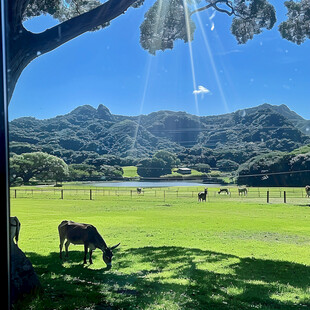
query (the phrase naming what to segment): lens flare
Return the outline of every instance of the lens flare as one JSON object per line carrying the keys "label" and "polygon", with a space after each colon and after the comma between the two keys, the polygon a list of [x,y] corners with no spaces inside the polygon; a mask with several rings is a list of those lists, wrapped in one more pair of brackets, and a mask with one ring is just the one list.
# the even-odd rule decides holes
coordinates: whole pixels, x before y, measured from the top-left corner
{"label": "lens flare", "polygon": [[[192,45],[192,41],[190,28],[190,24],[188,11],[186,8],[186,0],[183,0],[183,3],[185,15],[186,33],[188,41],[189,51],[190,57],[191,71],[192,75],[193,89],[196,90],[197,88],[196,79],[194,62]],[[200,115],[199,110],[197,93],[195,91],[194,93],[196,113],[198,116]]]}
{"label": "lens flare", "polygon": [[[229,112],[229,110],[225,94],[221,83],[214,59],[210,46],[206,33],[204,29],[200,14],[199,10],[196,14],[199,26],[200,27],[204,42],[210,61],[212,69],[215,79],[220,95],[222,101],[224,105],[226,112]],[[194,1],[195,10],[197,9],[197,5]]]}

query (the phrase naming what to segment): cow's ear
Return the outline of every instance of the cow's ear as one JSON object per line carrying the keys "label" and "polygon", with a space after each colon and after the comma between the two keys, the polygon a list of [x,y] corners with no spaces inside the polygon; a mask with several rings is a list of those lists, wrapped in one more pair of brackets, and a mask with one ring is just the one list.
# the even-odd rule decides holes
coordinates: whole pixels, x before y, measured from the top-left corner
{"label": "cow's ear", "polygon": [[118,244],[111,247],[110,250],[112,250],[116,248],[121,244],[119,242]]}

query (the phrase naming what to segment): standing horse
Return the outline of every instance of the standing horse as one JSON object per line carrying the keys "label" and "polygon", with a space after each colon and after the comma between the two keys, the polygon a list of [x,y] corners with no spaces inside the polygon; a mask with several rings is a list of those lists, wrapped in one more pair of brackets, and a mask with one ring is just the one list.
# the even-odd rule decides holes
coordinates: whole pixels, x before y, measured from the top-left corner
{"label": "standing horse", "polygon": [[200,202],[205,201],[206,203],[206,199],[208,190],[209,189],[205,188],[204,192],[199,192],[198,195],[198,202]]}
{"label": "standing horse", "polygon": [[247,188],[238,188],[238,190],[239,196],[243,194],[245,196],[247,196],[248,191]]}

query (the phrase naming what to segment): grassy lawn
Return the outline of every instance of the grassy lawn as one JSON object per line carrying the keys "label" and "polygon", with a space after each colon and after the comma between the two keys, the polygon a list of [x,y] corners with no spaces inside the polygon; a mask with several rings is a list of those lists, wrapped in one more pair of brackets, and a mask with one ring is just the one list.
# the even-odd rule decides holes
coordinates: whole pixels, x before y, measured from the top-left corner
{"label": "grassy lawn", "polygon": [[137,173],[137,167],[135,166],[126,166],[122,167],[122,168],[124,172],[123,177],[127,177],[130,178],[135,177],[139,177],[139,175]]}
{"label": "grassy lawn", "polygon": [[[137,167],[135,166],[124,166],[122,168],[124,172],[123,177],[128,177],[130,178],[135,177],[139,177],[139,175],[137,173]],[[167,175],[164,177],[171,176],[169,177],[174,176],[185,177],[202,175],[203,173],[196,171],[198,170],[192,169],[191,175],[184,175],[177,172],[178,168],[173,168],[172,170],[172,174]]]}
{"label": "grassy lawn", "polygon": [[[306,204],[294,205],[256,203],[241,199],[237,201],[220,200],[207,203],[198,203],[189,196],[180,198],[172,197],[166,202],[156,200],[151,196],[144,195],[131,199],[126,196],[103,196],[100,200],[12,199],[11,215],[17,215],[22,224],[19,245],[32,262],[40,278],[44,291],[34,299],[16,307],[22,309],[254,309],[305,309],[310,306],[310,209]],[[112,269],[107,270],[98,249],[94,253],[94,264],[82,266],[83,246],[70,246],[69,259],[60,262],[58,248],[59,244],[57,226],[64,219],[94,224],[110,246],[121,241],[121,246],[116,249]]]}

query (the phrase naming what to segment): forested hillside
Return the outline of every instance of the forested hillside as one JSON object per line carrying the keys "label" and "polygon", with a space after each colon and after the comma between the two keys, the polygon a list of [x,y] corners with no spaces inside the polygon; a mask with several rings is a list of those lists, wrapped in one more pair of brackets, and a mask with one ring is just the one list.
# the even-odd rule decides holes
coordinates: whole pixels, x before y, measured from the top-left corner
{"label": "forested hillside", "polygon": [[205,163],[214,168],[219,160],[230,160],[239,165],[254,156],[272,151],[291,151],[310,142],[310,138],[307,134],[307,121],[285,106],[274,106],[265,104],[257,107],[217,116],[204,116],[200,117],[183,112],[161,111],[139,116],[112,115],[106,106],[100,105],[96,109],[88,105],[81,106],[67,114],[44,120],[39,120],[32,117],[27,117],[16,119],[10,122],[10,148],[11,154],[18,154],[41,151],[60,157],[68,164],[77,164],[109,154],[131,161],[152,156],[159,150],[167,150],[178,155],[181,163],[190,164]]}
{"label": "forested hillside", "polygon": [[308,145],[297,149],[291,152],[272,152],[254,157],[249,160],[240,166],[237,172],[238,176],[237,183],[241,185],[256,186],[304,186],[310,184],[310,145]]}

